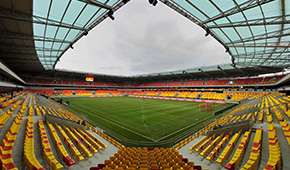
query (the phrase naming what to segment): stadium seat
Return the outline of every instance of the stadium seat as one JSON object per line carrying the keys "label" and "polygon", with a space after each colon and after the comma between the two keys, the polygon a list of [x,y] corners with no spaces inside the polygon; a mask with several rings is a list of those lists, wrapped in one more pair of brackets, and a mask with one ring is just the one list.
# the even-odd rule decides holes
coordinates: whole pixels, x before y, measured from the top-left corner
{"label": "stadium seat", "polygon": [[33,123],[33,117],[30,117],[29,115],[28,119],[26,133],[24,144],[24,158],[26,166],[30,169],[44,170],[44,169],[41,165],[37,160],[34,154],[34,139],[33,128],[34,130]]}
{"label": "stadium seat", "polygon": [[212,141],[211,144],[207,145],[209,146],[205,148],[200,154],[202,156],[206,156],[211,149],[212,151],[212,149],[216,144],[216,143],[220,141],[223,136],[223,132],[222,134]]}
{"label": "stadium seat", "polygon": [[193,150],[197,147],[209,137],[207,136],[206,136],[201,139],[191,147],[190,146],[189,150]]}
{"label": "stadium seat", "polygon": [[233,147],[240,136],[241,132],[241,129],[239,132],[234,135],[228,144],[219,157],[216,161],[217,163],[224,164],[225,161],[228,157],[233,148]]}
{"label": "stadium seat", "polygon": [[47,138],[46,131],[44,125],[42,121],[38,121],[39,129],[41,137],[42,144],[43,148],[43,151],[44,157],[50,167],[54,170],[56,170],[64,168],[63,165],[60,164],[55,158],[51,150],[51,148]]}

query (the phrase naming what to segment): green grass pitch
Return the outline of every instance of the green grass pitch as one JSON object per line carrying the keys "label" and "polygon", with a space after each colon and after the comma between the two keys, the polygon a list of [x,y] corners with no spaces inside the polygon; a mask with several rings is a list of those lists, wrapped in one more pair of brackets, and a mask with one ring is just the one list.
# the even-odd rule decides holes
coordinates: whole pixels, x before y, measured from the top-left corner
{"label": "green grass pitch", "polygon": [[[93,124],[104,128],[105,129],[109,129],[117,134],[121,135],[126,138],[138,141],[153,141],[155,142],[164,140],[180,133],[188,128],[200,128],[204,123],[214,119],[213,112],[229,105],[230,104],[212,104],[213,111],[207,112],[199,112],[199,106],[201,103],[181,101],[177,101],[153,99],[149,99],[126,97],[108,97],[100,98],[78,97],[73,97],[71,98],[63,98],[64,101],[70,101],[70,104],[69,108],[81,115],[85,115]],[[143,123],[145,119],[147,123]]]}

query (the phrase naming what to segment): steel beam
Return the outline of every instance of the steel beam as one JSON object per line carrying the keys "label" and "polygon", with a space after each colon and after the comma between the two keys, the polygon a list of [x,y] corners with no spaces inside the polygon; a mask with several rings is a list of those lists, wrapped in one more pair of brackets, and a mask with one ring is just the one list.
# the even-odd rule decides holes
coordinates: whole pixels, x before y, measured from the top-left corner
{"label": "steel beam", "polygon": [[3,31],[0,30],[0,39],[12,39],[27,40],[42,41],[51,42],[68,43],[72,43],[69,41],[62,40],[58,39],[54,39],[49,37],[40,36],[37,36],[30,34],[19,33],[15,32]]}
{"label": "steel beam", "polygon": [[91,5],[92,5],[102,8],[104,8],[110,10],[111,8],[111,7],[107,5],[96,0],[77,0]]}
{"label": "steel beam", "polygon": [[245,11],[256,7],[273,1],[275,0],[249,0],[241,4],[239,4],[239,7],[237,6],[231,8],[225,11],[224,12],[212,17],[209,19],[204,21],[203,24],[208,24],[206,23],[212,22],[219,19],[233,15],[242,11]]}
{"label": "steel beam", "polygon": [[[281,21],[281,17],[283,16],[274,16],[276,17],[260,18],[252,20],[241,21],[228,23],[222,24],[206,26],[210,29],[219,28],[237,27],[253,26],[268,25],[277,25],[286,24],[290,24],[290,20],[286,20],[286,19]],[[290,17],[290,15],[287,15],[287,17]]]}
{"label": "steel beam", "polygon": [[84,28],[69,24],[46,18],[38,16],[32,15],[33,16],[24,13],[18,12],[20,11],[14,12],[8,9],[0,7],[0,18],[11,19],[11,20],[27,22],[39,24],[48,25],[53,26],[66,28],[79,30],[84,31]]}
{"label": "steel beam", "polygon": [[11,51],[9,50],[13,51],[15,50],[28,51],[59,51],[58,49],[44,48],[29,46],[25,45],[21,45],[11,44],[1,43],[0,46],[1,50],[4,51]]}

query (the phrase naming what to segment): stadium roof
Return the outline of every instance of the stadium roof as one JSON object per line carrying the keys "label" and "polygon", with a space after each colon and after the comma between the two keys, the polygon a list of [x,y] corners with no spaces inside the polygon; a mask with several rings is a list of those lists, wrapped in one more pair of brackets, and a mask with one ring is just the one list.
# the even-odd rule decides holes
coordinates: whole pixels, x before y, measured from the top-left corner
{"label": "stadium roof", "polygon": [[285,67],[289,67],[290,61],[290,1],[284,0],[279,1],[271,0],[211,0],[199,1],[187,0],[183,1],[177,0],[160,0],[165,4],[178,12],[200,26],[209,34],[222,44],[232,57],[233,64],[244,66],[264,66]]}
{"label": "stadium roof", "polygon": [[69,48],[73,48],[73,44],[83,36],[87,35],[89,31],[108,17],[113,18],[113,11],[115,11],[126,3],[126,0],[49,0],[27,0],[23,1],[19,0],[4,0],[0,2],[0,50],[2,51],[1,58],[10,68],[17,72],[28,71],[40,71],[53,69],[56,63],[59,59]]}
{"label": "stadium roof", "polygon": [[[23,1],[19,0],[1,0],[0,5],[0,42],[1,58],[11,69],[17,73],[26,72],[35,72],[53,69],[59,59],[69,48],[73,48],[73,44],[88,33],[92,29],[108,17],[113,18],[113,11],[117,10],[130,0],[27,0]],[[198,1],[186,0],[182,1],[178,0],[158,0],[181,14],[204,29],[206,34],[213,36],[216,40],[224,46],[226,51],[232,56],[232,66],[247,67],[270,68],[277,71],[289,67],[290,53],[290,2],[283,0],[279,1],[271,0],[210,0]],[[264,72],[269,72],[266,68]]]}

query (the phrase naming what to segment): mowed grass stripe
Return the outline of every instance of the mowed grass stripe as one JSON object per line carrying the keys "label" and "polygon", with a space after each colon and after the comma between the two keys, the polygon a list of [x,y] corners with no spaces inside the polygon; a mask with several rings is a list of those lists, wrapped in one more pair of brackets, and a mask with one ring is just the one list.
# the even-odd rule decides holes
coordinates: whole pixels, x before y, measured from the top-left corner
{"label": "mowed grass stripe", "polygon": [[[212,116],[212,112],[199,112],[199,107],[200,103],[181,101],[160,100],[156,99],[149,99],[122,97],[114,97],[110,98],[67,98],[64,100],[70,100],[72,105],[83,109],[89,112],[105,118],[114,122],[120,125],[150,138],[157,140],[165,136],[167,136],[183,128],[194,124],[198,125],[200,121]],[[134,139],[131,133],[127,134],[125,131],[119,132],[121,129],[107,122],[105,123],[91,116],[87,116],[92,120],[130,139]],[[227,104],[212,104],[215,111],[229,105]],[[144,120],[146,120],[146,124],[144,124]],[[141,140],[145,140],[143,139],[139,138]]]}
{"label": "mowed grass stripe", "polygon": [[[155,141],[154,139],[148,138],[148,137],[141,134],[141,135],[137,133],[134,130],[132,133],[132,130],[126,130],[126,128],[122,127],[120,130],[120,125],[116,125],[119,124],[110,120],[104,119],[106,118],[101,118],[101,119],[105,120],[102,124],[106,126],[107,128],[112,129],[118,129],[117,133],[119,133],[121,135],[125,136],[129,134],[132,139],[143,141]],[[81,108],[79,108],[76,106],[71,105],[70,107],[75,108],[73,109],[81,113],[86,113],[89,117],[91,120],[95,120],[93,119],[98,118],[100,120],[100,117]],[[129,137],[128,139],[130,139]]]}

